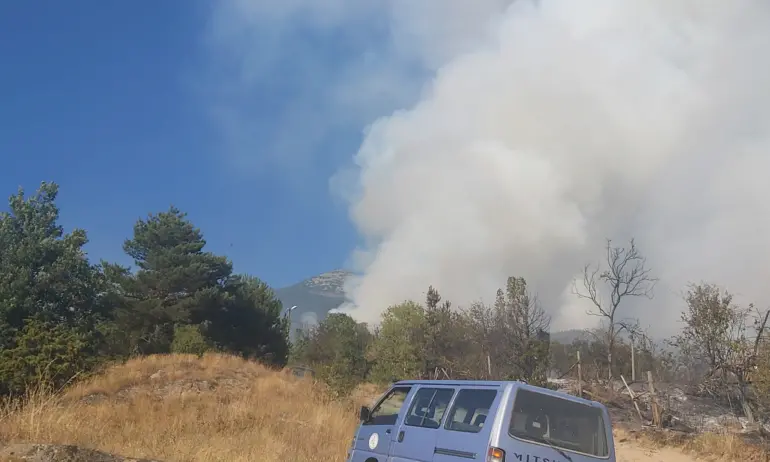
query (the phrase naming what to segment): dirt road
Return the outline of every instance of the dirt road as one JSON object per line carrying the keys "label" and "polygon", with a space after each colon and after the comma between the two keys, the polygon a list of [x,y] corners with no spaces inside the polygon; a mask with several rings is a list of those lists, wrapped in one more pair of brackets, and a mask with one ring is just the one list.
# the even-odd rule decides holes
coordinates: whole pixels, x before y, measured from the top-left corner
{"label": "dirt road", "polygon": [[687,455],[676,449],[667,448],[655,449],[646,448],[633,441],[626,441],[620,442],[616,440],[616,453],[618,462],[696,462],[703,460]]}

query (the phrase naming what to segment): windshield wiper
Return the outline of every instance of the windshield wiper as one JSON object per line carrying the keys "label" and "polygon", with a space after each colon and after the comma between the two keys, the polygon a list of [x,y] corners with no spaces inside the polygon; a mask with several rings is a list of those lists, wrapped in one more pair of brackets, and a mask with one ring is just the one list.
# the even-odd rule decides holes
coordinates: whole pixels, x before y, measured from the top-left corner
{"label": "windshield wiper", "polygon": [[542,437],[538,437],[540,438],[535,438],[540,442],[541,442],[545,444],[556,451],[564,458],[569,462],[572,462],[572,458],[565,451],[553,444],[550,440],[550,438]]}

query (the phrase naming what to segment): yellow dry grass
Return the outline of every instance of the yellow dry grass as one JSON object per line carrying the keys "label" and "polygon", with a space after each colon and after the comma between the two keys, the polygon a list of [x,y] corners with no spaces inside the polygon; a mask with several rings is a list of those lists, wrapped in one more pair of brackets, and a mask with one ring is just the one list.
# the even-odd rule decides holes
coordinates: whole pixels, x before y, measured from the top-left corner
{"label": "yellow dry grass", "polygon": [[614,431],[616,444],[631,440],[644,447],[656,449],[667,448],[676,448],[703,459],[708,460],[727,462],[770,462],[770,453],[759,445],[751,444],[739,435],[727,433],[714,433],[708,432],[695,435],[684,435],[658,431],[635,432],[631,433],[620,430]]}
{"label": "yellow dry grass", "polygon": [[358,422],[352,403],[333,402],[318,384],[273,371],[258,364],[230,356],[212,354],[203,357],[175,355],[149,356],[110,368],[106,372],[74,386],[58,397],[37,393],[24,403],[7,407],[0,416],[0,441],[72,444],[127,456],[159,459],[166,461],[273,461],[322,462],[343,461]]}
{"label": "yellow dry grass", "polygon": [[[368,404],[384,390],[370,384],[359,386],[346,401],[333,401],[322,385],[307,379],[297,379],[286,373],[280,373],[253,362],[226,355],[210,354],[201,357],[182,355],[160,355],[134,359],[74,385],[59,395],[34,393],[25,401],[7,405],[0,410],[0,441],[7,443],[16,442],[71,444],[126,456],[173,461],[250,461],[343,462],[357,425],[356,410],[362,404]],[[724,435],[704,435],[688,440],[659,436],[618,434],[618,438],[639,440],[641,444],[652,446],[672,445],[700,455],[709,455],[722,461],[767,461],[767,455],[734,436]]]}

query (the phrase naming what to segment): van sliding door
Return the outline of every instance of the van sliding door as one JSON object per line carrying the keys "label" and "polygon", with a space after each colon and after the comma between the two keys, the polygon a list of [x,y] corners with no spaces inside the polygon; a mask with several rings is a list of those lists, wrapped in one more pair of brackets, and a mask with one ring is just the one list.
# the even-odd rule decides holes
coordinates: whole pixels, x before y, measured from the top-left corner
{"label": "van sliding door", "polygon": [[444,426],[440,432],[436,444],[433,462],[457,462],[486,461],[488,445],[492,426],[501,393],[497,389],[487,388],[463,388],[458,393],[446,418]]}
{"label": "van sliding door", "polygon": [[454,394],[455,389],[430,385],[418,388],[410,402],[408,410],[391,443],[390,462],[432,462],[437,438],[445,413]]}

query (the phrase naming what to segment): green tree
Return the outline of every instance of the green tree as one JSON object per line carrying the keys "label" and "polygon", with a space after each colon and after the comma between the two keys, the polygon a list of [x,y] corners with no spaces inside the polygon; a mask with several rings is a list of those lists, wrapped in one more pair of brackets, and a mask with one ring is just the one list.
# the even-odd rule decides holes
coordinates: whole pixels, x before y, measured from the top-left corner
{"label": "green tree", "polygon": [[15,340],[14,347],[0,351],[0,380],[3,392],[16,395],[23,394],[25,390],[39,385],[54,389],[66,383],[79,374],[90,370],[99,360],[95,350],[96,340],[94,332],[69,327],[64,324],[51,321],[42,321],[36,318],[29,318]]}
{"label": "green tree", "polygon": [[121,328],[129,333],[133,353],[169,353],[174,334],[174,326],[180,324],[198,324],[206,320],[205,316],[225,304],[225,289],[232,272],[232,266],[227,258],[202,251],[206,244],[201,231],[197,228],[174,206],[169,211],[151,215],[145,220],[139,219],[134,227],[133,238],[125,240],[124,251],[133,258],[138,271],[132,276],[127,269],[113,266],[108,269],[112,280],[119,286],[120,306],[116,319]]}
{"label": "green tree", "polygon": [[325,381],[335,392],[342,394],[351,389],[366,378],[369,367],[365,354],[372,337],[365,324],[359,324],[348,315],[340,313],[331,313],[316,327],[301,334],[294,353],[296,361],[311,365],[317,373],[318,377]]}
{"label": "green tree", "polygon": [[[203,251],[206,243],[201,232],[174,206],[169,211],[151,215],[135,224],[133,238],[125,241],[123,250],[134,259],[137,270],[133,275],[129,268],[103,263],[103,272],[110,288],[109,298],[114,307],[113,325],[102,327],[114,335],[110,350],[117,355],[163,353],[183,348],[199,351],[205,346],[278,365],[285,365],[288,354],[288,321],[281,315],[282,307],[269,286],[255,277],[232,274],[232,266],[226,257]],[[195,331],[203,338],[192,339]]]}
{"label": "green tree", "polygon": [[451,309],[451,304],[448,300],[441,303],[441,297],[439,293],[434,287],[430,286],[427,291],[425,313],[425,333],[424,337],[425,349],[423,356],[424,363],[423,376],[428,377],[435,374],[436,368],[448,371],[453,369],[454,362],[452,357],[455,352],[456,337],[455,326],[456,317]]}
{"label": "green tree", "polygon": [[226,296],[221,304],[207,304],[207,309],[196,313],[196,321],[203,325],[203,334],[221,350],[233,352],[252,358],[257,358],[277,366],[284,366],[288,359],[290,346],[288,341],[289,331],[289,318],[282,315],[282,305],[271,288],[257,277],[237,275],[230,279],[225,288]]}
{"label": "green tree", "polygon": [[[467,333],[464,340],[457,343],[462,346],[457,348],[465,358],[465,375],[469,378],[489,378],[505,380],[522,379],[537,385],[545,385],[550,359],[549,349],[550,341],[548,332],[550,319],[533,295],[527,289],[526,281],[520,277],[508,277],[505,290],[497,290],[494,307],[477,302],[462,312],[462,324]],[[458,333],[452,338],[463,339],[462,335]]]}
{"label": "green tree", "polygon": [[425,341],[426,321],[425,310],[420,304],[410,301],[399,304],[389,307],[383,314],[381,323],[370,351],[370,358],[374,362],[371,372],[372,380],[382,383],[390,382],[394,378],[401,379],[420,378],[424,370],[424,362],[423,357]]}
{"label": "green tree", "polygon": [[550,317],[539,303],[536,297],[529,292],[525,279],[521,277],[509,277],[507,283],[507,305],[511,313],[510,317],[512,324],[511,328],[515,342],[515,351],[519,352],[514,361],[519,377],[526,380],[530,383],[543,386],[547,384],[547,373],[550,357]]}
{"label": "green tree", "polygon": [[171,344],[171,352],[174,353],[202,355],[206,352],[213,349],[211,345],[200,331],[200,326],[196,325],[176,325],[174,331],[173,340]]}
{"label": "green tree", "polygon": [[66,234],[58,223],[59,210],[55,202],[59,187],[54,183],[43,182],[34,196],[26,198],[22,188],[9,199],[9,212],[0,213],[0,349],[3,353],[0,375],[0,392],[17,391],[21,384],[32,382],[43,369],[49,371],[49,377],[56,385],[90,363],[90,356],[99,340],[98,335],[91,335],[94,327],[104,313],[105,307],[99,296],[103,289],[102,276],[87,260],[83,247],[87,242],[86,232],[78,228]]}

